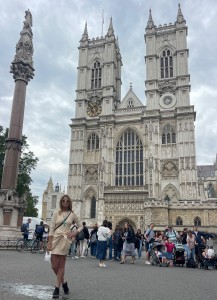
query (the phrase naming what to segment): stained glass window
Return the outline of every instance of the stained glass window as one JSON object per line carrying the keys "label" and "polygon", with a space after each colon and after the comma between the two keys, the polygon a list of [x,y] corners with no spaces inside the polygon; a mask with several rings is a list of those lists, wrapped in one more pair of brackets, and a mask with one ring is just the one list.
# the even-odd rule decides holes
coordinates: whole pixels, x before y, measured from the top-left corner
{"label": "stained glass window", "polygon": [[120,186],[143,185],[143,146],[141,141],[137,134],[133,130],[129,129],[123,134],[118,143],[116,149],[116,169],[115,185]]}

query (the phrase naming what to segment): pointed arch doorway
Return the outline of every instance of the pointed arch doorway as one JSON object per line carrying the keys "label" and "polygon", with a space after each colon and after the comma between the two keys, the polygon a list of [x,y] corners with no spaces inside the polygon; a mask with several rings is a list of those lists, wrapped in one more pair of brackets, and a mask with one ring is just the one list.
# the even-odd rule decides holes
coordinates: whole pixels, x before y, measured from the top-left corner
{"label": "pointed arch doorway", "polygon": [[133,228],[136,233],[137,227],[134,221],[133,221],[129,218],[125,218],[120,220],[118,220],[120,221],[116,224],[122,228],[124,228],[125,221],[126,222],[128,222]]}

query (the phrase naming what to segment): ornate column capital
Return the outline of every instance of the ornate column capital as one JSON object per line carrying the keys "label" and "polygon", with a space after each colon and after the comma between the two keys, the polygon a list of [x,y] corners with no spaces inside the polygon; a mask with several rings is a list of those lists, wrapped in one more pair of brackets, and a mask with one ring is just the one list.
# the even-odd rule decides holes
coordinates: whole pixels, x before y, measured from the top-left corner
{"label": "ornate column capital", "polygon": [[32,16],[30,11],[29,10],[25,12],[25,19],[23,27],[23,29],[20,33],[20,38],[16,46],[16,53],[14,59],[10,68],[10,73],[13,73],[13,77],[15,80],[23,80],[28,84],[29,80],[33,78],[34,74],[33,61],[32,59],[34,50],[32,41],[33,35],[31,27],[32,27]]}

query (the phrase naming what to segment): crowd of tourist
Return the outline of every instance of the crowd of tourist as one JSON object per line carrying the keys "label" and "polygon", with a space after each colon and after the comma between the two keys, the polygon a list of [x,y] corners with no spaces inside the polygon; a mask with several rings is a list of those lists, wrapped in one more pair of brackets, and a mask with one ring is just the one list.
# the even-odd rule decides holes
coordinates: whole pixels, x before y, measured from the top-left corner
{"label": "crowd of tourist", "polygon": [[[150,259],[150,253],[151,255],[150,247],[154,241],[163,245],[165,250],[164,254],[157,252],[162,258],[166,257],[167,261],[170,261],[170,265],[172,265],[173,256],[176,244],[181,244],[184,250],[186,261],[191,257],[196,261],[198,253],[198,247],[203,245],[204,251],[208,247],[207,242],[209,235],[199,232],[197,226],[193,226],[192,230],[185,228],[182,231],[178,232],[171,226],[166,226],[165,230],[159,231],[154,230],[154,223],[151,223],[148,229],[143,234],[140,228],[135,232],[132,226],[126,222],[123,228],[117,225],[113,231],[111,222],[104,220],[102,225],[98,227],[97,223],[94,225],[88,236],[85,237],[85,242],[80,241],[78,236],[73,240],[69,254],[72,259],[86,258],[88,254],[91,258],[99,258],[99,267],[106,267],[105,260],[112,261],[120,261],[120,264],[124,264],[129,255],[131,258],[131,263],[134,264],[136,260],[141,258],[144,251],[145,253],[145,264],[151,264]],[[85,244],[85,249],[80,246]],[[87,224],[83,223],[84,229]]]}

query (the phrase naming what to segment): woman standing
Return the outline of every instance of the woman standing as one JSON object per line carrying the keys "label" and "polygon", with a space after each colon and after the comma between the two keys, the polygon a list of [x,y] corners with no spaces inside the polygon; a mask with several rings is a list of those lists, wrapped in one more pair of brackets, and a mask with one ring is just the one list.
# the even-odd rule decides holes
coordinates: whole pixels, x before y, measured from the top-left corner
{"label": "woman standing", "polygon": [[[56,276],[56,281],[55,288],[53,294],[53,298],[59,298],[59,290],[61,283],[65,294],[69,294],[69,289],[66,281],[64,281],[64,277],[66,257],[68,255],[71,244],[72,239],[76,234],[82,230],[81,224],[78,218],[72,210],[72,201],[68,195],[63,195],[60,200],[60,209],[54,212],[52,217],[47,247],[47,252],[51,251],[51,265],[54,272]],[[70,228],[73,222],[76,223],[79,229],[73,232],[71,232]]]}
{"label": "woman standing", "polygon": [[124,238],[123,236],[124,242],[123,247],[122,260],[120,263],[120,264],[124,264],[126,259],[126,256],[131,256],[132,258],[132,262],[130,263],[134,264],[135,260],[135,246],[134,244],[135,240],[135,236],[134,232],[132,228],[127,221],[124,226]]}
{"label": "woman standing", "polygon": [[97,250],[97,257],[99,260],[99,266],[102,267],[106,267],[104,261],[106,258],[107,246],[107,242],[111,235],[111,231],[108,227],[108,223],[107,220],[104,220],[102,225],[99,228],[97,233],[98,237]]}
{"label": "woman standing", "polygon": [[189,259],[192,255],[192,257],[195,261],[195,241],[196,243],[195,235],[191,232],[193,231],[189,231],[188,233],[187,240],[188,251],[187,252],[187,259]]}
{"label": "woman standing", "polygon": [[137,249],[138,259],[140,259],[142,255],[142,250],[143,236],[141,232],[141,229],[137,229],[137,232],[135,236],[136,240],[135,238],[135,248]]}

